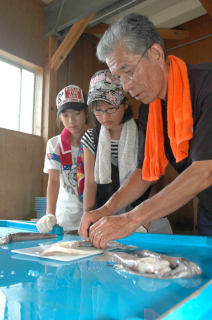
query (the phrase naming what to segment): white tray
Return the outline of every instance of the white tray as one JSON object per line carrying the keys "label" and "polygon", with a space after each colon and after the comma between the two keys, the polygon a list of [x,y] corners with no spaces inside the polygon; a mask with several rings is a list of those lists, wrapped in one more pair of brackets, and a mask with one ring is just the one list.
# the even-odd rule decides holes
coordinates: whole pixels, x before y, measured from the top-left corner
{"label": "white tray", "polygon": [[[21,249],[11,250],[11,252],[20,253],[18,254],[23,254],[40,258],[55,260],[64,261],[71,261],[78,260],[84,258],[91,257],[89,256],[99,255],[94,253],[93,254],[85,255],[66,255],[62,256],[58,255],[46,256],[41,256],[38,254],[44,251],[44,248],[39,246],[37,247],[33,247]],[[49,246],[50,248],[50,245],[46,245],[45,248],[46,250]]]}

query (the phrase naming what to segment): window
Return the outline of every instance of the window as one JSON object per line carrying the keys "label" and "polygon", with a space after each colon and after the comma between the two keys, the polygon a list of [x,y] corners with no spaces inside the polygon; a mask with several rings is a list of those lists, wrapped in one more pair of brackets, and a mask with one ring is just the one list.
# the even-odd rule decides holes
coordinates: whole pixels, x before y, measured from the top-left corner
{"label": "window", "polygon": [[1,99],[0,108],[0,127],[32,134],[34,131],[34,116],[35,94],[36,72],[25,67],[0,57],[0,95]]}

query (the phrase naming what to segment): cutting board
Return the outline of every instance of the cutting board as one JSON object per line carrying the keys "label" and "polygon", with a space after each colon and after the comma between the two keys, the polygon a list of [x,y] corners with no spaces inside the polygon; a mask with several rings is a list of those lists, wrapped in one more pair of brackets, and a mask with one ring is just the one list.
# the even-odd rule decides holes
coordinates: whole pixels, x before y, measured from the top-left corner
{"label": "cutting board", "polygon": [[50,246],[51,245],[46,245],[44,249],[44,247],[41,248],[40,246],[21,249],[19,249],[11,250],[11,252],[27,255],[32,256],[39,258],[49,259],[53,260],[66,261],[73,261],[78,260],[84,258],[86,258],[92,256],[97,255],[100,253],[96,254],[94,253],[86,255],[60,255],[44,256],[40,256],[40,253],[49,248]]}

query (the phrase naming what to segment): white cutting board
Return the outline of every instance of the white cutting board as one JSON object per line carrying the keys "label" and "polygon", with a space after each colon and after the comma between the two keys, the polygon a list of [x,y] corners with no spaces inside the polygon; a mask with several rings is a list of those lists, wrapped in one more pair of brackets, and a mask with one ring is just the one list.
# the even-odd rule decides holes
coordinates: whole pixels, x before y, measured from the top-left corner
{"label": "white cutting board", "polygon": [[[36,258],[41,258],[54,260],[65,261],[72,261],[77,260],[95,255],[98,255],[94,253],[86,255],[60,255],[44,256],[40,256],[40,253],[44,251],[44,247],[41,248],[40,246],[36,247],[33,247],[21,249],[11,250],[11,251],[16,253],[28,255],[38,257]],[[50,245],[46,245],[45,247],[45,251],[49,246],[50,248]]]}

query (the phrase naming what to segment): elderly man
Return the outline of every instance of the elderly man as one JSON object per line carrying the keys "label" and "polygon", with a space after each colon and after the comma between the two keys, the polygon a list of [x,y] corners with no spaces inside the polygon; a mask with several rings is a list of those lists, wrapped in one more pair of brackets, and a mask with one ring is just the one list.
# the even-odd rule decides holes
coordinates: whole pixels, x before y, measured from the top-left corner
{"label": "elderly man", "polygon": [[[106,62],[114,77],[114,81],[120,82],[125,90],[138,100],[142,101],[139,111],[139,144],[137,168],[122,186],[104,206],[97,210],[84,213],[79,229],[79,233],[85,240],[89,237],[92,243],[97,247],[105,248],[108,241],[125,237],[133,233],[139,226],[165,216],[178,209],[197,195],[199,200],[198,209],[198,234],[203,235],[212,235],[212,144],[211,140],[212,132],[212,63],[207,63],[196,65],[187,64],[175,56],[166,56],[162,40],[153,24],[146,17],[135,14],[131,14],[122,18],[110,27],[99,42],[97,49],[97,55],[100,61]],[[161,191],[129,212],[119,216],[114,215],[117,211],[131,203],[139,197],[156,181],[164,174],[169,161],[179,174],[176,179]]]}

